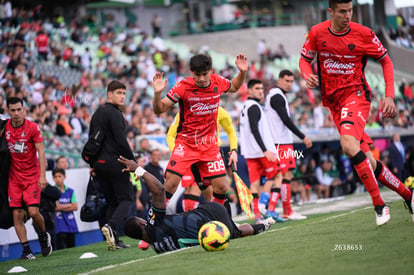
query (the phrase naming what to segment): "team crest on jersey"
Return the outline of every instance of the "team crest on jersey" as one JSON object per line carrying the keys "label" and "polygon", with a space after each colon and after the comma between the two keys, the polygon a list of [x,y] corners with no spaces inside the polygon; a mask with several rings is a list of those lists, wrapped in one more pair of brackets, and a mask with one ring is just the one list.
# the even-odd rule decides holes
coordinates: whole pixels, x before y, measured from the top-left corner
{"label": "team crest on jersey", "polygon": [[21,136],[23,139],[26,135],[25,131],[24,133],[23,131]]}
{"label": "team crest on jersey", "polygon": [[218,93],[218,87],[216,85],[213,89],[214,92],[217,93]]}
{"label": "team crest on jersey", "polygon": [[349,46],[348,47],[350,51],[353,51],[355,48],[355,44],[351,43],[347,45]]}
{"label": "team crest on jersey", "polygon": [[170,163],[171,166],[175,166],[176,165],[176,161],[175,160],[171,160]]}

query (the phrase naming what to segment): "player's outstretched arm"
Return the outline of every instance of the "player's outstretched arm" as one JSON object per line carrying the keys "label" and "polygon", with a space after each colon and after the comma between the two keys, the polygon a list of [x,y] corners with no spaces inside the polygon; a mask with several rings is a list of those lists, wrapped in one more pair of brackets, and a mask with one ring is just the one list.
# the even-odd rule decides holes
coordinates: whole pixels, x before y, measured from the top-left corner
{"label": "player's outstretched arm", "polygon": [[152,203],[153,207],[160,209],[165,209],[166,207],[165,189],[158,179],[138,165],[135,161],[126,159],[122,156],[118,157],[118,161],[126,166],[126,168],[122,169],[122,172],[134,172],[137,176],[142,177],[145,181],[149,190],[152,194]]}
{"label": "player's outstretched arm", "polygon": [[238,55],[237,55],[235,63],[237,67],[239,70],[239,72],[237,76],[231,80],[232,84],[231,87],[229,91],[233,93],[238,91],[239,89],[243,84],[246,78],[247,74],[248,64],[246,55],[240,54]]}
{"label": "player's outstretched arm", "polygon": [[168,81],[167,79],[163,80],[163,74],[162,72],[158,72],[154,75],[153,80],[154,95],[153,98],[153,109],[155,114],[159,114],[163,113],[171,108],[174,104],[174,102],[173,102],[166,97],[162,98],[161,100],[161,95],[162,91],[166,88]]}

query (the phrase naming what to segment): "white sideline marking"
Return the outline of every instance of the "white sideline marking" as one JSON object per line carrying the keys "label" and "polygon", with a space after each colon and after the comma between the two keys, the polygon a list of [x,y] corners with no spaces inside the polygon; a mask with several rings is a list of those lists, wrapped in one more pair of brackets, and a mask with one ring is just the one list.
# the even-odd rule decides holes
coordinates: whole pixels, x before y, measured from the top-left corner
{"label": "white sideline marking", "polygon": [[[133,260],[126,262],[114,265],[111,265],[92,270],[88,272],[84,273],[80,273],[80,275],[86,275],[99,272],[104,270],[113,268],[119,266],[125,265],[138,262],[145,260],[151,259],[174,253],[176,253],[186,249],[190,249],[198,246],[193,246],[195,247],[190,247],[179,249],[177,250],[164,253],[155,255],[148,258],[144,258]],[[348,212],[318,220],[311,223],[303,224],[302,225],[316,224],[319,223],[345,216],[361,211],[372,208],[372,206],[368,206],[360,209],[353,210]],[[281,231],[289,228],[289,226],[288,226],[281,228],[277,228],[266,231],[260,234],[263,234],[271,232]]]}
{"label": "white sideline marking", "polygon": [[167,252],[160,254],[155,255],[148,258],[144,258],[133,260],[127,262],[121,263],[115,265],[111,265],[92,270],[88,272],[84,273],[80,273],[79,275],[85,275],[99,272],[104,270],[113,268],[119,266],[125,265],[138,262],[145,260],[156,258],[160,257],[161,256],[167,255],[175,253],[188,249],[193,248],[198,246],[193,246],[195,247],[189,247],[183,248],[173,251]]}

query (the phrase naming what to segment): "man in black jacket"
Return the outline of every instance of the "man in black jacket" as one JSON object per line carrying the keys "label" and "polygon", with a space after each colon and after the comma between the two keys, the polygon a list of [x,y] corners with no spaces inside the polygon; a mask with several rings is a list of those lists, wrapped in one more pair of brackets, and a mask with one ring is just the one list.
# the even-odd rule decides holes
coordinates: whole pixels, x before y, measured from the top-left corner
{"label": "man in black jacket", "polygon": [[124,104],[126,93],[126,88],[124,84],[115,80],[109,83],[107,89],[107,102],[103,105],[99,107],[92,117],[91,121],[89,134],[90,136],[99,129],[103,134],[103,142],[99,153],[97,157],[91,164],[96,174],[97,179],[100,184],[100,188],[106,199],[107,203],[106,217],[107,223],[101,229],[107,241],[108,250],[115,250],[118,248],[126,248],[130,246],[120,241],[116,231],[118,227],[129,212],[134,203],[133,192],[133,188],[128,173],[121,172],[123,165],[116,160],[121,154],[133,160],[133,154],[128,144],[126,136],[126,126],[124,118],[120,108]]}

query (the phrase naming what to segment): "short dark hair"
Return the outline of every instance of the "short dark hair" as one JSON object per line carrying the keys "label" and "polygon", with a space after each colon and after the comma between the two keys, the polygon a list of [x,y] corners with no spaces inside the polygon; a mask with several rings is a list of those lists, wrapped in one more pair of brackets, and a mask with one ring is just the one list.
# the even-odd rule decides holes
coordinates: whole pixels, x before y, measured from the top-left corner
{"label": "short dark hair", "polygon": [[9,108],[9,105],[14,104],[21,103],[22,107],[24,105],[23,100],[21,98],[17,97],[10,97],[6,99],[7,103],[7,108]]}
{"label": "short dark hair", "polygon": [[252,79],[248,81],[247,86],[249,89],[253,87],[254,85],[258,84],[262,84],[262,81],[258,79]]}
{"label": "short dark hair", "polygon": [[57,163],[62,159],[66,159],[66,157],[62,155],[58,157],[55,162]]}
{"label": "short dark hair", "polygon": [[135,239],[142,239],[143,232],[141,227],[140,225],[139,218],[134,216],[132,216],[127,219],[124,224],[124,233],[129,237]]}
{"label": "short dark hair", "polygon": [[352,0],[329,0],[329,8],[334,9],[335,9],[337,4],[340,4],[352,2]]}
{"label": "short dark hair", "polygon": [[54,168],[52,172],[52,176],[56,176],[54,175],[59,173],[65,176],[66,174],[64,169],[60,168]]}
{"label": "short dark hair", "polygon": [[112,92],[118,89],[126,89],[126,86],[121,82],[117,80],[113,80],[108,84],[107,88],[107,92]]}
{"label": "short dark hair", "polygon": [[279,74],[279,79],[284,78],[286,76],[293,76],[293,73],[289,70],[288,70],[284,69],[286,70],[281,70]]}
{"label": "short dark hair", "polygon": [[192,56],[189,63],[190,67],[190,71],[195,72],[209,71],[212,67],[212,60],[210,56],[205,54],[199,54]]}

